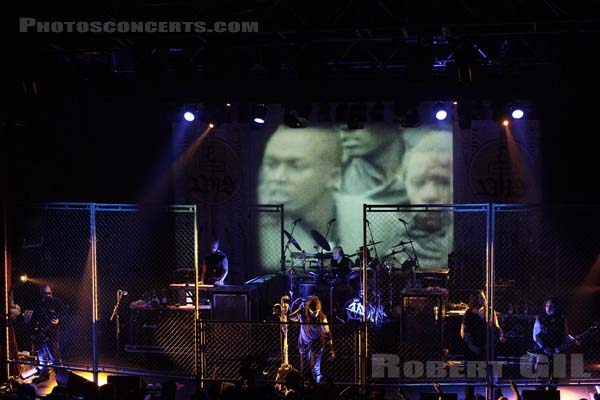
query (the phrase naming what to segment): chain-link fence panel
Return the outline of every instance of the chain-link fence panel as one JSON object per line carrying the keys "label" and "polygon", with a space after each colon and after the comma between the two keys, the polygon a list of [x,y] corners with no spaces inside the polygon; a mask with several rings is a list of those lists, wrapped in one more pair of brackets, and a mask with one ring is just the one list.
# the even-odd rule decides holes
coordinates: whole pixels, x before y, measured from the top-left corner
{"label": "chain-link fence panel", "polygon": [[[20,207],[9,209],[11,223],[6,226],[11,267],[12,299],[20,311],[11,322],[9,335],[13,340],[12,351],[9,355],[9,360],[30,364],[72,367],[88,365],[92,354],[92,292],[90,233],[91,208],[88,204],[53,203],[40,206]],[[22,365],[21,373],[34,372],[30,365]]]}
{"label": "chain-link fence panel", "polygon": [[195,348],[195,284],[197,276],[195,226],[195,206],[177,206],[143,209],[129,205],[95,205],[96,253],[98,277],[98,364],[100,370],[110,370],[115,368],[134,368],[185,376],[194,376],[196,367]]}
{"label": "chain-link fence panel", "polygon": [[[506,342],[496,344],[496,354],[498,358],[512,364],[522,362],[520,357],[527,354],[536,354],[534,350],[538,345],[533,338],[536,316],[549,320],[545,302],[549,296],[556,296],[557,313],[562,313],[567,320],[569,333],[575,337],[584,333],[580,345],[566,344],[563,352],[582,355],[584,371],[597,379],[600,375],[598,368],[600,360],[600,329],[596,329],[600,320],[600,293],[597,289],[600,279],[600,266],[598,258],[600,247],[600,206],[576,206],[546,207],[515,205],[494,205],[494,244],[495,290],[494,305],[499,315]],[[516,367],[502,378],[524,378]],[[567,369],[564,379],[571,377],[573,369]],[[545,332],[539,334],[543,343]],[[542,331],[548,329],[544,321]]]}
{"label": "chain-link fence panel", "polygon": [[260,274],[278,273],[282,271],[283,252],[284,246],[284,228],[283,224],[284,218],[284,210],[283,205],[256,205],[249,207],[248,213],[248,231],[253,233],[248,238],[247,248],[248,260],[255,261],[251,264],[256,265],[254,272]]}
{"label": "chain-link fence panel", "polygon": [[[461,377],[449,375],[450,364],[463,362],[464,349],[460,333],[461,322],[471,294],[485,288],[486,279],[487,229],[488,209],[486,205],[441,205],[419,206],[365,206],[365,239],[367,269],[363,295],[366,290],[366,306],[363,297],[355,298],[354,307],[358,309],[357,321],[364,315],[368,326],[366,378],[380,383],[392,379],[441,381]],[[380,363],[399,366],[393,373],[381,376]],[[363,263],[359,258],[358,268]],[[410,371],[404,371],[405,364]]]}
{"label": "chain-link fence panel", "polygon": [[[283,339],[282,326],[288,325],[289,364],[296,370],[301,370],[301,359],[299,349],[299,334],[304,325],[300,323],[291,322],[284,325],[276,322],[236,322],[202,321],[200,324],[205,335],[204,353],[206,365],[203,378],[209,380],[239,380],[244,369],[255,368],[264,380],[275,382],[278,370],[283,362]],[[335,357],[331,359],[328,346],[324,345],[320,366],[323,381],[330,379],[336,383],[349,384],[357,382],[358,327],[353,324],[345,325],[329,324],[334,343]],[[307,357],[303,364],[305,374],[311,374],[310,362]]]}

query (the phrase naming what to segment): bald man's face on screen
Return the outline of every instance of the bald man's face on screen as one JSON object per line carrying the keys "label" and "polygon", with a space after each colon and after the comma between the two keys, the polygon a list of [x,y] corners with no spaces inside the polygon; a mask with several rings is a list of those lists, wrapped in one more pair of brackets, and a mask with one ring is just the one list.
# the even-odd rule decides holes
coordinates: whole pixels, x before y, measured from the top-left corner
{"label": "bald man's face on screen", "polygon": [[301,129],[289,129],[281,128],[272,135],[267,144],[261,165],[261,187],[259,191],[260,202],[266,204],[284,204],[287,212],[298,212],[309,208],[335,187],[337,176],[339,176],[339,150],[335,133],[324,129],[311,128]]}

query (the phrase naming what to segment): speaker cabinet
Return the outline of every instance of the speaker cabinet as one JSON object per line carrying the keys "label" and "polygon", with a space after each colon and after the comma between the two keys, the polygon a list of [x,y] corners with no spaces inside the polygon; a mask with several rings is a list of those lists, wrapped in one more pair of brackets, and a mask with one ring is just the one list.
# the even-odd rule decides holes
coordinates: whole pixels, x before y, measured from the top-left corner
{"label": "speaker cabinet", "polygon": [[155,347],[166,352],[181,348],[188,348],[193,349],[194,345],[194,310],[190,309],[148,308],[131,309],[131,313],[130,345],[149,347]]}
{"label": "speaker cabinet", "polygon": [[221,289],[223,290],[213,290],[212,293],[213,320],[220,321],[250,321],[258,315],[258,309],[257,311],[258,302],[256,294],[258,289],[253,286],[248,286],[243,289],[233,290]]}
{"label": "speaker cabinet", "polygon": [[55,370],[56,374],[56,379],[57,385],[67,388],[68,392],[72,394],[76,394],[83,395],[87,398],[92,398],[97,390],[98,389],[97,385],[93,382],[89,381],[82,377],[66,369],[59,368]]}
{"label": "speaker cabinet", "polygon": [[442,295],[426,291],[413,290],[403,292],[402,301],[401,335],[402,345],[404,356],[414,360],[441,360],[443,355],[444,341],[444,329],[445,299]]}

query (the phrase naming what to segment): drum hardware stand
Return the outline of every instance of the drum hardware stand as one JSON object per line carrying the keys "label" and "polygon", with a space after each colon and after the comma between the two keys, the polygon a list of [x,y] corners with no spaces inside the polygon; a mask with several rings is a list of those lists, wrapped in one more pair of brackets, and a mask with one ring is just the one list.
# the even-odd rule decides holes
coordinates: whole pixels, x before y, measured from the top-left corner
{"label": "drum hardware stand", "polygon": [[[284,251],[282,255],[282,263],[284,270],[286,265],[286,254],[289,250],[290,244],[293,244],[295,248],[304,254],[304,251],[296,240],[293,236],[294,231],[297,223],[301,219],[298,219],[293,222],[291,233],[289,233],[285,230],[283,231],[288,240],[285,246]],[[290,284],[289,291],[290,299],[294,300],[294,283],[293,278],[294,280],[295,267],[293,257],[291,254],[291,264],[289,269],[286,269],[286,272],[289,271],[289,276]],[[302,266],[304,270],[305,259],[303,258],[302,262],[303,262]]]}
{"label": "drum hardware stand", "polygon": [[412,252],[414,257],[410,257],[410,254],[409,256],[409,260],[414,261],[414,265],[412,268],[412,287],[415,288],[416,286],[416,268],[420,269],[421,267],[414,246],[413,241],[410,235],[410,233],[407,226],[407,222],[404,220],[400,218],[397,219],[403,224],[408,238],[408,242],[411,246]]}
{"label": "drum hardware stand", "polygon": [[119,289],[116,295],[117,300],[114,306],[110,319],[110,321],[116,320],[116,345],[117,355],[120,351],[120,326],[119,307],[121,303],[122,298],[126,293]]}
{"label": "drum hardware stand", "polygon": [[295,220],[293,223],[291,233],[289,233],[285,230],[284,229],[284,233],[288,240],[284,248],[284,251],[282,255],[282,264],[285,270],[286,258],[286,254],[289,249],[290,244],[293,244],[300,252],[304,252],[297,242],[294,238],[293,235],[296,225],[299,220]]}

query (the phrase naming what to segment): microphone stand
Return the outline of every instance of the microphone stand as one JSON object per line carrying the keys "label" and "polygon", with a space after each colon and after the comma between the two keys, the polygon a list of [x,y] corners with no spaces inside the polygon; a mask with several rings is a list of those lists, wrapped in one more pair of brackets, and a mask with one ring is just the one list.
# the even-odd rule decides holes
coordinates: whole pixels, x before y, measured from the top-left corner
{"label": "microphone stand", "polygon": [[326,240],[330,231],[330,228],[332,224],[334,221],[334,220],[327,222],[327,229],[326,233],[325,238]]}
{"label": "microphone stand", "polygon": [[110,319],[110,321],[115,320],[116,320],[116,346],[117,354],[119,354],[120,350],[120,319],[118,310],[122,300],[123,294],[121,290],[117,290],[117,300],[114,306]]}
{"label": "microphone stand", "polygon": [[295,229],[295,227],[297,223],[295,220],[293,223],[292,229],[290,234],[290,238],[288,238],[287,243],[286,243],[282,257],[282,263],[285,269],[285,259],[286,261],[285,255],[288,250],[289,250],[289,246],[291,242],[291,237],[293,237],[293,233]]}
{"label": "microphone stand", "polygon": [[410,235],[410,233],[408,229],[407,224],[404,220],[398,220],[402,223],[403,223],[412,250],[415,262],[415,268],[413,268],[413,288],[417,287],[416,286],[416,268],[421,268],[420,265],[416,252],[414,248],[413,241]]}
{"label": "microphone stand", "polygon": [[[289,249],[290,244],[293,237],[293,233],[295,229],[297,222],[298,221],[294,221],[293,224],[290,235],[287,242],[282,255],[282,263],[285,270],[286,262],[286,253]],[[289,288],[290,299],[292,300],[294,299],[293,282],[294,268],[293,261],[290,268],[289,278],[290,282],[289,283],[290,287]],[[302,249],[300,251],[304,252]]]}
{"label": "microphone stand", "polygon": [[[375,289],[373,294],[377,300],[377,313],[381,307],[381,303],[380,294],[378,290],[377,280],[378,270],[380,266],[376,264],[376,268],[373,272],[374,282],[374,287]],[[379,263],[379,259],[376,245],[374,245],[375,242],[370,222],[367,219],[367,229],[368,229],[371,241],[369,241],[373,244],[375,257],[376,262]],[[368,264],[365,268],[369,268]],[[368,244],[367,249],[368,251]],[[368,273],[367,276],[368,278]]]}

